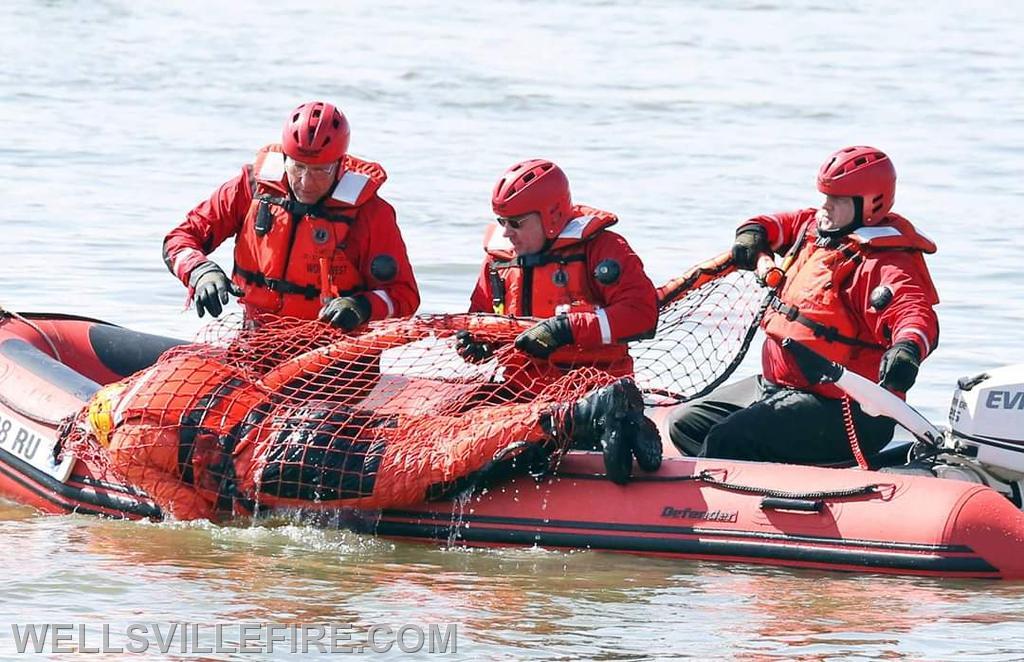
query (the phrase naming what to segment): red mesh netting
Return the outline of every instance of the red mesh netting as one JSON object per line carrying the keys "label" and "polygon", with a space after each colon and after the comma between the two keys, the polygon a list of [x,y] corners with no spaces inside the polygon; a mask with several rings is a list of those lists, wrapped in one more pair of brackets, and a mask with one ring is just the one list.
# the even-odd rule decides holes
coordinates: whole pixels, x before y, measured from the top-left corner
{"label": "red mesh netting", "polygon": [[[235,320],[210,326],[196,344],[172,348],[153,366],[104,391],[68,426],[63,447],[109,472],[116,479],[144,489],[163,509],[182,519],[206,517],[237,507],[398,507],[443,494],[487,467],[498,456],[520,453],[524,463],[552,462],[584,433],[574,422],[572,403],[615,379],[613,372],[586,366],[593,362],[587,351],[565,348],[543,362],[516,351],[511,342],[534,321],[468,314],[434,315],[375,323],[361,335],[351,336],[314,321],[281,320],[252,330]],[[676,402],[694,396],[721,382],[743,357],[763,299],[750,277],[731,273],[727,262],[705,264],[660,289],[663,311],[656,338],[632,345],[637,381],[644,388]],[[464,362],[455,352],[453,335],[463,328],[497,348],[493,358],[478,364]],[[96,441],[106,435],[105,449]]]}

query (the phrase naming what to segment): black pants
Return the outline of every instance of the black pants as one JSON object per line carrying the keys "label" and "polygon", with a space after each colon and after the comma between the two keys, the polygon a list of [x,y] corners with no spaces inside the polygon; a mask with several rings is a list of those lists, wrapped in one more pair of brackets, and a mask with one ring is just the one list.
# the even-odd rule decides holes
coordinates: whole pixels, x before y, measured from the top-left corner
{"label": "black pants", "polygon": [[[841,401],[822,397],[812,393],[777,386],[759,375],[719,388],[703,397],[682,405],[669,417],[671,441],[685,454],[719,458],[804,464],[833,464],[847,462],[853,458],[843,420]],[[866,416],[855,402],[851,402],[854,422],[861,448],[865,455],[876,453],[892,439],[895,423],[891,418]]]}

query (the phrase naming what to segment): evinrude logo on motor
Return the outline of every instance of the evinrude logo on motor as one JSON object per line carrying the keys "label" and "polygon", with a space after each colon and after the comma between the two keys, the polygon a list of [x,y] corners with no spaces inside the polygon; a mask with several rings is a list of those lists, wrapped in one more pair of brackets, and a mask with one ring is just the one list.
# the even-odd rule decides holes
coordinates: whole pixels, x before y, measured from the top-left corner
{"label": "evinrude logo on motor", "polygon": [[987,395],[985,402],[985,407],[989,409],[1011,409],[1024,410],[1024,391],[1013,391],[991,390]]}
{"label": "evinrude logo on motor", "polygon": [[716,510],[712,511],[698,510],[691,509],[690,507],[678,508],[670,506],[664,506],[661,516],[666,518],[697,520],[717,522],[738,522],[738,511],[726,511]]}

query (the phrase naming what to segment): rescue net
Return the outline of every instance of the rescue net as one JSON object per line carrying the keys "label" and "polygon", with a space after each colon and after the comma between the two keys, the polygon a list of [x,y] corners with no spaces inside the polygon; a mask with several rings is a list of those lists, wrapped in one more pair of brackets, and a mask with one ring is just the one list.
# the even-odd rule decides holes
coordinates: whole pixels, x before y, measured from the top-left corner
{"label": "rescue net", "polygon": [[725,254],[697,265],[658,288],[659,316],[657,332],[654,338],[631,343],[630,353],[634,358],[635,380],[650,397],[649,404],[667,406],[703,396],[727,380],[739,366],[745,357],[769,302],[769,294],[751,271],[736,270],[729,255]]}
{"label": "rescue net", "polygon": [[[397,507],[451,494],[501,462],[539,470],[552,467],[569,447],[595,448],[594,432],[578,420],[577,400],[624,375],[623,365],[595,367],[586,350],[563,348],[546,360],[533,359],[513,348],[515,338],[536,321],[488,315],[427,315],[375,323],[359,335],[348,335],[319,322],[284,319],[250,329],[235,319],[209,326],[196,343],[172,348],[153,366],[99,392],[87,408],[65,423],[62,446],[117,481],[142,488],[166,511],[181,519],[214,518],[220,513],[260,507]],[[637,385],[668,403],[697,396],[724,380],[743,357],[758,317],[763,295],[750,276],[736,273],[722,260],[699,266],[658,290],[663,314],[655,337],[632,345]],[[465,330],[496,349],[492,357],[476,363],[464,361],[455,351],[455,333]]]}

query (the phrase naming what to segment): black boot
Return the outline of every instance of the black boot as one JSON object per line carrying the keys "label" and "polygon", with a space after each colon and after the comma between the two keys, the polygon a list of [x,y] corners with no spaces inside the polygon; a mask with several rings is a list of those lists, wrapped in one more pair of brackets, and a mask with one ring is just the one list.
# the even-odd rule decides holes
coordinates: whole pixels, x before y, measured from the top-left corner
{"label": "black boot", "polygon": [[632,419],[633,435],[631,446],[633,454],[640,468],[648,472],[657,471],[661,466],[663,451],[660,435],[656,424],[650,419],[640,414]]}
{"label": "black boot", "polygon": [[606,473],[613,482],[620,484],[628,482],[632,469],[632,445],[636,436],[634,427],[637,416],[642,416],[643,399],[634,382],[628,378],[622,378],[585,396],[576,402],[572,408],[571,426],[572,447],[576,449],[601,450],[604,458]]}
{"label": "black boot", "polygon": [[617,420],[625,418],[629,412],[642,411],[643,407],[642,396],[632,380],[628,378],[623,378],[589,393],[571,406],[570,426],[569,431],[573,441],[572,448],[582,450],[599,450],[601,446],[600,440],[607,426],[614,424]]}
{"label": "black boot", "polygon": [[618,484],[626,484],[631,478],[634,456],[641,469],[648,472],[658,471],[662,461],[662,446],[660,436],[655,423],[643,415],[642,410],[629,409],[624,416],[615,419],[614,424],[608,422],[600,440],[607,475],[609,479]]}

